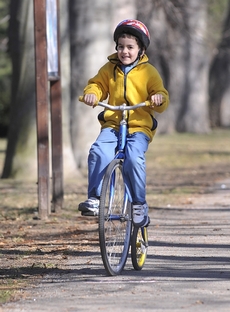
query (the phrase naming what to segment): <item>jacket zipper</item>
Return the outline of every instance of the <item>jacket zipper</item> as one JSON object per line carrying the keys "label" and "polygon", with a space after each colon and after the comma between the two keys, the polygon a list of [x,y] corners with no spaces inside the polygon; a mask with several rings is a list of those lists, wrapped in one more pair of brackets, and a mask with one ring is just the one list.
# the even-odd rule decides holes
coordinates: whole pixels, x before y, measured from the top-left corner
{"label": "jacket zipper", "polygon": [[[124,98],[127,104],[128,106],[129,104],[129,103],[126,97],[126,86],[127,74],[124,74]],[[127,131],[129,128],[129,111],[127,111]]]}
{"label": "jacket zipper", "polygon": [[127,104],[128,106],[129,104],[129,103],[126,97],[126,86],[127,74],[124,74],[124,98]]}
{"label": "jacket zipper", "polygon": [[[126,97],[126,82],[128,73],[133,70],[133,69],[139,65],[140,65],[148,62],[143,62],[143,63],[135,65],[127,74],[124,74],[124,98],[128,106],[129,104],[129,103]],[[127,111],[127,130],[129,127],[129,122],[128,124],[129,116],[129,111]]]}

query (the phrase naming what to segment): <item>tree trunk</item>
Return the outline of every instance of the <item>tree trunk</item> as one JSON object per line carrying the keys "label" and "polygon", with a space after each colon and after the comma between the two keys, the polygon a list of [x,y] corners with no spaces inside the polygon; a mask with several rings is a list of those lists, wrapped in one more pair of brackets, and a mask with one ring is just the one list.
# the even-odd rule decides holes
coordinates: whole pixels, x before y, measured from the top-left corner
{"label": "tree trunk", "polygon": [[62,120],[63,142],[63,162],[64,178],[69,178],[77,174],[74,156],[72,148],[71,140],[70,123],[70,105],[71,101],[70,92],[70,44],[69,13],[69,5],[67,0],[59,0],[60,6],[60,27],[61,57],[61,71],[62,93]]}
{"label": "tree trunk", "polygon": [[4,167],[2,177],[4,178],[13,177],[22,178],[35,177],[35,172],[37,172],[36,155],[36,134],[35,111],[35,74],[34,60],[33,5],[32,0],[11,0],[10,9],[9,44],[9,48],[12,61],[12,70],[13,68],[12,83],[11,112],[8,142]]}
{"label": "tree trunk", "polygon": [[118,1],[115,3],[108,0],[93,1],[89,0],[70,0],[70,10],[71,52],[71,122],[71,131],[72,145],[75,157],[77,168],[86,167],[89,148],[98,135],[100,128],[97,116],[101,109],[99,108],[93,109],[78,101],[78,97],[82,95],[83,89],[89,79],[95,75],[101,66],[107,62],[107,56],[114,52],[113,34],[114,28],[118,21],[116,13],[124,9],[121,19],[124,18],[125,11],[128,15],[127,9],[133,12],[135,7],[134,0]]}
{"label": "tree trunk", "polygon": [[118,24],[119,23],[123,20],[127,19],[128,18],[132,19],[136,19],[137,15],[137,10],[136,1],[134,0],[117,0],[115,1],[111,1],[111,9],[110,9],[112,13],[111,18],[111,33],[112,49],[113,47],[112,54],[114,51],[114,43],[112,40],[113,37],[112,36],[115,29]]}
{"label": "tree trunk", "polygon": [[170,97],[170,104],[168,110],[161,115],[157,116],[159,120],[159,132],[163,133],[168,132],[172,132],[176,130],[186,132],[205,133],[209,131],[209,127],[207,98],[208,63],[204,37],[206,30],[206,4],[198,0],[181,2],[177,0],[165,1],[167,0],[148,0],[145,4],[139,3],[138,12],[138,17],[145,22],[149,26],[151,35],[151,45],[147,52],[150,56],[150,61],[155,65],[162,75],[166,87],[169,91]]}
{"label": "tree trunk", "polygon": [[210,60],[208,50],[206,44],[207,20],[207,3],[199,0],[194,0],[192,1],[187,1],[186,12],[188,23],[187,54],[188,59],[187,64],[186,87],[184,91],[184,101],[181,106],[180,114],[178,117],[178,130],[184,132],[205,133],[210,132],[208,108],[208,73]]}
{"label": "tree trunk", "polygon": [[212,127],[221,126],[230,126],[230,69],[230,36],[229,32],[230,26],[230,0],[226,17],[223,28],[222,38],[217,51],[218,51],[213,60],[210,69],[209,92],[210,118]]}

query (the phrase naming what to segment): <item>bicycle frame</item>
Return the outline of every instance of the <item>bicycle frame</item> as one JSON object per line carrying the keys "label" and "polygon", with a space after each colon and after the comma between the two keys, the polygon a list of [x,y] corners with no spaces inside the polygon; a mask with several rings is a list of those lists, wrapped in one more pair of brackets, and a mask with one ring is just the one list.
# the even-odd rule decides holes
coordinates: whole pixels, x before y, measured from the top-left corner
{"label": "bicycle frame", "polygon": [[[127,134],[127,110],[131,110],[148,105],[149,101],[141,103],[140,103],[133,106],[128,106],[125,104],[118,106],[112,106],[103,102],[98,102],[98,105],[112,110],[118,110],[122,111],[122,118],[120,122],[119,128],[118,141],[118,147],[117,145],[118,150],[114,158],[115,159],[124,159],[124,154],[125,154],[124,150],[126,142]],[[125,215],[127,205],[128,201],[128,194],[126,190],[125,195],[124,202],[124,206],[125,208],[120,217],[116,215],[117,216],[110,215],[110,219],[113,220],[117,220],[123,218]],[[113,182],[111,185],[111,191],[110,189],[111,194],[113,194],[113,190],[114,182],[115,177],[113,177]]]}
{"label": "bicycle frame", "polygon": [[120,122],[118,140],[118,150],[115,156],[115,159],[124,159],[124,150],[126,142],[127,132],[127,111],[129,110],[133,110],[141,107],[148,106],[150,105],[150,101],[146,101],[132,106],[128,106],[125,104],[124,104],[117,106],[113,106],[103,102],[98,102],[98,105],[102,107],[107,108],[111,110],[116,111],[117,110],[122,111],[122,118]]}
{"label": "bicycle frame", "polygon": [[133,265],[136,270],[140,270],[143,266],[146,258],[147,250],[147,245],[144,244],[147,242],[147,229],[142,228],[132,227],[131,201],[129,199],[127,186],[125,184],[123,172],[123,163],[125,155],[125,147],[127,139],[127,110],[132,110],[136,108],[145,106],[147,103],[141,103],[134,106],[127,106],[124,104],[120,106],[111,106],[102,102],[98,102],[99,105],[112,110],[122,110],[122,118],[119,127],[117,151],[113,159],[108,166],[103,180],[99,212],[99,237],[102,259],[106,270],[109,275],[115,275],[120,273],[124,267],[128,256],[130,241],[132,241],[131,247],[132,251],[132,259]]}

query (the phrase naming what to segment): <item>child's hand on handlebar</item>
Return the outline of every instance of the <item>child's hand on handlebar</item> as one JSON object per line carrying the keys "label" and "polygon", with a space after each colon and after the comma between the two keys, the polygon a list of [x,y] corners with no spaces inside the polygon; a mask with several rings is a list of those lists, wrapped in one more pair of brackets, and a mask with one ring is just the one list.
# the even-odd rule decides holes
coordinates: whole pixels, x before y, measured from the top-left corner
{"label": "child's hand on handlebar", "polygon": [[95,106],[98,102],[98,100],[95,94],[85,94],[83,98],[83,102],[87,105],[91,106]]}
{"label": "child's hand on handlebar", "polygon": [[152,95],[151,98],[151,102],[150,107],[152,108],[156,106],[161,106],[163,103],[164,98],[162,94],[157,93],[157,94]]}

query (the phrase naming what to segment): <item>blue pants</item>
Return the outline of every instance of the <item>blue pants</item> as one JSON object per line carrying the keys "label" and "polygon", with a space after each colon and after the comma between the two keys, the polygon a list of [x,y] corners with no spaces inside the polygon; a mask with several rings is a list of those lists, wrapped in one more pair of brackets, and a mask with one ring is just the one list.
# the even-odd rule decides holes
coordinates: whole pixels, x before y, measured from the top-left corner
{"label": "blue pants", "polygon": [[[148,149],[149,139],[144,133],[140,132],[133,133],[135,134],[128,135],[125,150],[125,157],[123,169],[124,170],[125,180],[129,195],[129,200],[134,203],[145,203],[146,199],[146,172],[145,153]],[[99,197],[101,191],[102,181],[106,168],[114,157],[118,141],[118,132],[111,128],[104,128],[100,133],[96,140],[92,145],[89,152],[88,161],[88,197]]]}

